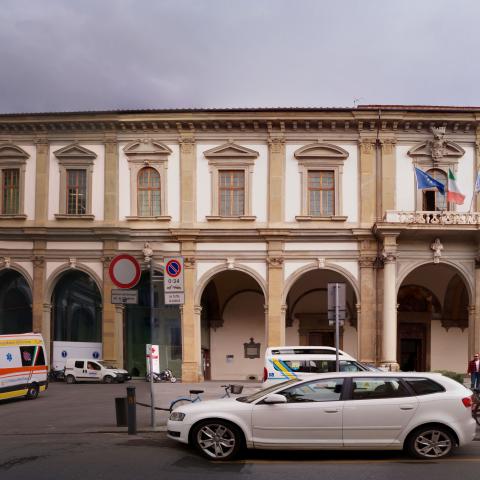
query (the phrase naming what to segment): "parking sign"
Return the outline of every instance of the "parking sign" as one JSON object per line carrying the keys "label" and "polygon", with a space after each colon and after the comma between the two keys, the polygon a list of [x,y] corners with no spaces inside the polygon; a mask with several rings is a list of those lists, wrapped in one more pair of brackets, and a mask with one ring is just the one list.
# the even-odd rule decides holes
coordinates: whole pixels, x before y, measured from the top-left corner
{"label": "parking sign", "polygon": [[165,258],[164,285],[164,292],[168,294],[169,293],[180,293],[184,292],[183,257],[173,257],[171,258]]}

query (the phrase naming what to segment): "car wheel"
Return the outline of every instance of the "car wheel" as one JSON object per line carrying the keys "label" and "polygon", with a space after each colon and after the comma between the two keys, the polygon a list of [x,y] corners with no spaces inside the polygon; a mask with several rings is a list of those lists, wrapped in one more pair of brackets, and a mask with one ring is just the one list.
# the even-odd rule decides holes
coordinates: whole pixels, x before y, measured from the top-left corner
{"label": "car wheel", "polygon": [[239,428],[229,422],[221,420],[207,420],[195,425],[191,438],[194,445],[200,452],[204,456],[211,460],[224,461],[233,459],[241,450],[243,442],[243,437]]}
{"label": "car wheel", "polygon": [[114,378],[112,376],[108,375],[106,375],[103,380],[104,383],[110,384],[114,382]]}
{"label": "car wheel", "polygon": [[29,385],[27,391],[26,398],[30,400],[32,399],[36,399],[38,397],[39,391],[39,386],[37,385]]}
{"label": "car wheel", "polygon": [[410,434],[406,442],[406,449],[409,454],[417,458],[424,459],[441,458],[450,454],[455,444],[455,441],[452,435],[446,428],[439,426],[426,426],[416,430]]}
{"label": "car wheel", "polygon": [[68,384],[72,384],[76,383],[76,380],[74,376],[72,375],[67,375],[66,379],[66,383]]}

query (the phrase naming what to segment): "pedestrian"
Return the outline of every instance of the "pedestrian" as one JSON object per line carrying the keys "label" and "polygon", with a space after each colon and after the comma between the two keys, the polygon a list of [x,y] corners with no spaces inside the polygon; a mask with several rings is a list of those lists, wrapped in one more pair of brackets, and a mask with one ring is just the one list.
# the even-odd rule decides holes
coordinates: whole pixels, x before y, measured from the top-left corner
{"label": "pedestrian", "polygon": [[480,360],[479,355],[480,354],[476,353],[471,361],[469,361],[468,366],[467,373],[471,375],[471,389],[480,388]]}

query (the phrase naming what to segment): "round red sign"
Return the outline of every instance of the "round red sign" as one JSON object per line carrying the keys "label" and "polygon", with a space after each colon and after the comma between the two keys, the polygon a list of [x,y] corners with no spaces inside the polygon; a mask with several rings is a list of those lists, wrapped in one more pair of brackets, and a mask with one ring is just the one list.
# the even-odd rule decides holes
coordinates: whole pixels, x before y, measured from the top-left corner
{"label": "round red sign", "polygon": [[139,262],[132,256],[127,254],[121,254],[114,257],[109,266],[109,274],[112,281],[117,287],[126,289],[131,288],[137,284],[141,275],[141,270]]}

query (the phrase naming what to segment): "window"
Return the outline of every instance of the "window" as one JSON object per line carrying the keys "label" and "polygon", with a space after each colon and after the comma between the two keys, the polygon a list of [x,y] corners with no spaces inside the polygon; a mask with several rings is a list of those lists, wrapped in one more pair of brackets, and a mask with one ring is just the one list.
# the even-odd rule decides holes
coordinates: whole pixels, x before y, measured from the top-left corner
{"label": "window", "polygon": [[232,143],[227,143],[204,152],[210,166],[212,199],[211,206],[211,215],[207,216],[207,220],[235,219],[240,220],[255,220],[256,217],[251,214],[251,189],[255,160],[259,154],[254,150]]}
{"label": "window", "polygon": [[374,399],[383,398],[390,398],[410,396],[409,392],[399,379],[391,378],[373,378],[370,377],[366,378],[354,378],[352,384],[352,400]]}
{"label": "window", "polygon": [[[440,211],[448,209],[448,205],[446,199],[446,195],[447,194],[443,195],[435,188],[429,190],[425,189],[423,191],[423,211]],[[443,184],[445,185],[445,193],[447,188],[447,174],[443,170],[439,169],[429,169],[426,173]]]}
{"label": "window", "polygon": [[320,142],[307,145],[295,151],[294,155],[298,162],[301,181],[301,210],[295,218],[299,221],[314,220],[323,220],[344,221],[348,218],[342,215],[342,188],[343,166],[349,155],[347,151],[338,146]]}
{"label": "window", "polygon": [[93,220],[92,209],[92,180],[94,165],[94,161],[97,156],[96,153],[74,143],[58,150],[54,152],[55,157],[57,158],[60,172],[60,182],[59,213],[54,216],[60,220],[74,217],[89,220]]}
{"label": "window", "polygon": [[142,168],[138,174],[138,183],[137,187],[138,201],[138,215],[144,217],[159,216],[161,211],[160,194],[161,190],[159,173],[152,167]]}
{"label": "window", "polygon": [[66,201],[67,199],[66,213],[70,215],[82,215],[86,213],[86,197],[87,193],[86,180],[87,175],[85,170],[67,170],[67,184]]}
{"label": "window", "polygon": [[35,363],[35,365],[42,366],[46,365],[44,352],[43,347],[38,347],[37,355]]}
{"label": "window", "polygon": [[24,190],[26,166],[26,162],[30,155],[17,145],[5,143],[0,145],[0,215],[5,216],[19,218],[26,218],[24,211]]}
{"label": "window", "polygon": [[433,381],[429,379],[425,378],[407,378],[403,380],[405,380],[408,385],[412,388],[416,395],[423,395],[437,393],[445,391],[444,387]]}
{"label": "window", "polygon": [[343,386],[343,379],[331,379],[319,380],[307,383],[304,383],[298,386],[294,386],[286,390],[279,392],[287,398],[287,403],[314,402],[336,401],[340,400]]}
{"label": "window", "polygon": [[333,216],[335,212],[335,194],[334,171],[316,171],[308,170],[308,212],[310,216],[318,217]]}
{"label": "window", "polygon": [[[336,360],[283,360],[282,363],[295,372],[302,373],[317,373],[336,372]],[[352,361],[340,360],[339,365],[341,371],[354,371],[358,372],[363,370],[357,363]],[[278,371],[282,370],[274,363],[274,369]]]}
{"label": "window", "polygon": [[83,369],[84,367],[84,361],[75,361],[75,368]]}
{"label": "window", "polygon": [[32,366],[34,361],[34,356],[36,347],[32,346],[28,346],[23,347],[20,347],[21,358],[22,362],[22,366]]}
{"label": "window", "polygon": [[14,215],[19,213],[19,186],[20,173],[19,169],[6,169],[2,171],[2,204],[1,213],[5,215]]}
{"label": "window", "polygon": [[167,205],[167,170],[169,157],[173,152],[169,147],[155,140],[149,139],[133,141],[124,147],[123,151],[127,159],[130,172],[130,215],[126,217],[129,221],[142,220],[168,221],[172,218],[167,215],[168,210]]}
{"label": "window", "polygon": [[244,214],[245,185],[244,178],[244,171],[227,170],[219,171],[219,214],[224,217],[239,216]]}

